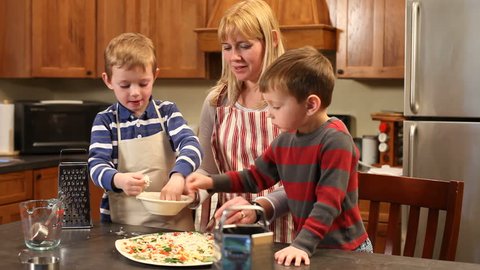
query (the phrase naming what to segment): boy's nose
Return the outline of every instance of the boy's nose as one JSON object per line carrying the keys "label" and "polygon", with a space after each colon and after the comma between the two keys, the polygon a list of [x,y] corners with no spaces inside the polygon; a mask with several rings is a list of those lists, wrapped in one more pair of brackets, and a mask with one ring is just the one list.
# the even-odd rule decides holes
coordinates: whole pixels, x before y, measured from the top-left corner
{"label": "boy's nose", "polygon": [[140,86],[132,85],[131,88],[131,92],[130,90],[131,95],[139,95],[140,93],[141,88]]}

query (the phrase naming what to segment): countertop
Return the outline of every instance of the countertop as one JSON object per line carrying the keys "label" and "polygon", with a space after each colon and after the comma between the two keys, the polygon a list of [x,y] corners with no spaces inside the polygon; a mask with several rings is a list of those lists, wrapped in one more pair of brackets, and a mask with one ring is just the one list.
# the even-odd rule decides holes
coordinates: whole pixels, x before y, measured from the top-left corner
{"label": "countertop", "polygon": [[[0,156],[0,174],[5,173],[34,169],[38,169],[50,167],[55,167],[59,165],[60,159],[60,155],[29,155],[7,156]],[[88,156],[84,155],[64,155],[62,160],[77,160],[86,161]]]}
{"label": "countertop", "polygon": [[[82,269],[164,269],[168,268],[143,264],[132,261],[122,256],[114,247],[115,240],[139,234],[158,232],[163,230],[156,228],[96,223],[92,229],[82,230],[62,230],[62,241],[59,247],[52,251],[60,257],[60,269],[67,269],[71,270]],[[292,267],[286,267],[275,263],[272,256],[262,257],[261,270],[304,269],[437,269],[454,269],[459,270],[480,269],[480,264],[472,264],[434,260],[377,254],[372,254],[335,250],[318,250],[312,258],[310,266]],[[0,269],[23,269],[24,265],[20,263],[18,255],[26,249],[23,238],[20,221],[0,226],[0,259]],[[180,267],[176,269],[214,269],[211,266],[190,268]],[[275,244],[273,250],[280,250],[285,245]]]}

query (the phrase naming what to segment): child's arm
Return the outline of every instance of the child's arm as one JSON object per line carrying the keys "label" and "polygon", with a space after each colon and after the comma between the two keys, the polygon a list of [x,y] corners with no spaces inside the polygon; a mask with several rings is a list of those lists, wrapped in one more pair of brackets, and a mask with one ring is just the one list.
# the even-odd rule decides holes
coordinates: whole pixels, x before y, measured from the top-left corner
{"label": "child's arm", "polygon": [[293,262],[295,266],[300,266],[302,261],[304,261],[305,265],[309,265],[310,264],[310,260],[308,254],[304,251],[295,247],[291,246],[289,246],[275,253],[274,257],[278,264],[283,264],[286,266],[290,266],[292,262]]}
{"label": "child's arm", "polygon": [[94,184],[102,188],[107,191],[111,191],[122,192],[114,186],[113,179],[117,171],[114,165],[112,155],[113,150],[112,135],[113,132],[111,128],[112,119],[110,117],[112,109],[109,107],[106,112],[97,114],[94,120],[91,133],[91,140],[89,148],[88,168],[90,176]]}
{"label": "child's arm", "polygon": [[211,189],[213,186],[213,180],[211,177],[198,173],[191,173],[186,179],[186,183],[187,189],[189,192],[193,192],[198,190],[201,189]]}
{"label": "child's arm", "polygon": [[173,151],[177,152],[177,157],[174,165],[170,172],[170,179],[174,173],[179,173],[184,177],[198,169],[202,161],[203,155],[198,138],[188,125],[186,121],[174,103],[167,101],[163,101],[160,110],[161,115],[166,119],[164,127],[165,126],[166,131],[172,142]]}

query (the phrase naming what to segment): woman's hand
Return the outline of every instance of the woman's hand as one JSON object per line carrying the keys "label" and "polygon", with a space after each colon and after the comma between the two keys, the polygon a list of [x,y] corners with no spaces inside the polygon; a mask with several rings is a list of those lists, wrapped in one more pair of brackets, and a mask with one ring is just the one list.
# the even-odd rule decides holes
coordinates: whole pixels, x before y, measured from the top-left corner
{"label": "woman's hand", "polygon": [[129,196],[135,196],[139,194],[144,190],[145,186],[145,182],[143,178],[145,176],[142,174],[137,172],[135,173],[116,173],[114,177],[113,182],[114,186],[120,189],[122,189],[125,194]]}
{"label": "woman's hand", "polygon": [[[242,210],[240,211],[231,211],[224,224],[250,224],[256,222],[256,210]],[[222,215],[223,211],[231,206],[240,205],[252,205],[245,198],[237,196],[223,204],[215,213],[214,216],[216,220],[220,220]]]}
{"label": "woman's hand", "polygon": [[278,264],[283,264],[286,266],[290,266],[293,261],[295,266],[300,266],[302,261],[304,261],[305,265],[309,265],[310,264],[310,260],[308,254],[304,251],[300,249],[296,248],[292,246],[289,246],[279,251],[274,254],[274,257]]}

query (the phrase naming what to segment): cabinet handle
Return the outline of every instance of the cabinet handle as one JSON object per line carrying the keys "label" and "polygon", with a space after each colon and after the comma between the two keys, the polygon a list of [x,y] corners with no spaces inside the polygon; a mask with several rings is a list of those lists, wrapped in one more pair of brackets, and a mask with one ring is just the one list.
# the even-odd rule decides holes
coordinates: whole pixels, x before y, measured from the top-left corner
{"label": "cabinet handle", "polygon": [[42,178],[42,174],[37,174],[36,176],[36,180],[40,180]]}
{"label": "cabinet handle", "polygon": [[87,72],[86,70],[86,75],[88,76],[92,75],[92,71],[88,70]]}
{"label": "cabinet handle", "polygon": [[344,70],[342,69],[338,69],[337,72],[338,74],[343,75],[344,74]]}

